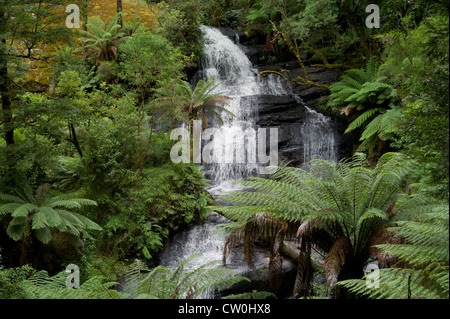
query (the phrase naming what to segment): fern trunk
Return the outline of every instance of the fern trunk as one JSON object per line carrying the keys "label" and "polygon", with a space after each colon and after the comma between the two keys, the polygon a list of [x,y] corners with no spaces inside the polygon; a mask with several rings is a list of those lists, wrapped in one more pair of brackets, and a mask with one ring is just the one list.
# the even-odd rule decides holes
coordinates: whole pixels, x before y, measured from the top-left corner
{"label": "fern trunk", "polygon": [[19,266],[22,266],[26,264],[27,262],[27,245],[26,240],[27,242],[28,235],[24,235],[22,236],[21,249],[21,253],[19,262]]}

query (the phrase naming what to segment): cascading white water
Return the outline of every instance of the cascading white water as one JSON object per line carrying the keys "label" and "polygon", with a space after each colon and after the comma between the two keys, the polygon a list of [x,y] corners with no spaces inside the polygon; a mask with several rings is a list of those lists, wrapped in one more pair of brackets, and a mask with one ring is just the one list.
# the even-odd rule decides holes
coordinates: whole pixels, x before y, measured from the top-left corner
{"label": "cascading white water", "polygon": [[[221,33],[218,29],[202,26],[201,28],[204,33],[206,44],[204,48],[204,56],[201,63],[202,74],[202,78],[206,80],[212,77],[221,83],[214,93],[224,92],[225,95],[231,98],[230,103],[225,107],[235,115],[234,117],[222,113],[224,123],[221,127],[222,135],[221,139],[214,140],[215,146],[221,149],[225,149],[229,143],[233,141],[234,134],[239,134],[240,130],[244,131],[254,125],[254,121],[257,115],[257,96],[260,91],[260,87],[257,77],[257,70],[254,69],[251,62],[241,49],[230,39]],[[210,190],[213,192],[222,193],[228,190],[235,189],[238,185],[227,182],[229,181],[252,175],[257,168],[256,163],[222,163],[217,163],[212,166],[215,189]],[[236,145],[236,149],[245,149],[245,145],[241,145],[243,140],[235,139]]]}
{"label": "cascading white water", "polygon": [[[232,100],[226,108],[236,116],[232,117],[222,113],[224,123],[220,127],[223,137],[213,141],[225,149],[233,139],[233,135],[255,127],[258,117],[258,95],[292,96],[292,90],[291,86],[275,75],[268,75],[263,82],[259,82],[259,74],[241,48],[217,29],[210,27],[202,26],[201,28],[205,35],[205,44],[199,79],[206,80],[213,77],[221,84],[216,88],[215,93],[223,92]],[[184,260],[194,253],[202,253],[204,257],[190,267],[196,267],[215,260],[221,260],[226,238],[214,231],[218,224],[228,222],[225,218],[215,212],[201,225],[192,225],[185,231],[178,234],[170,240],[161,256],[160,262],[164,266],[172,268],[180,261]],[[334,133],[331,127],[329,118],[305,106],[307,110],[306,122],[301,130],[301,136],[304,146],[304,161],[308,161],[314,158],[321,158],[332,161],[336,161],[336,146]],[[240,184],[232,183],[233,180],[239,180],[256,175],[258,163],[215,163],[208,164],[206,169],[211,171],[212,184],[208,191],[214,196],[241,189]],[[247,268],[243,260],[240,265],[234,265],[233,269],[242,270]],[[235,149],[246,149],[246,144],[241,144],[237,138]],[[219,127],[218,122],[213,122],[212,126]],[[268,254],[260,260],[268,258]],[[304,103],[299,98],[298,103]]]}
{"label": "cascading white water", "polygon": [[[234,134],[238,133],[254,126],[258,111],[257,97],[261,89],[257,71],[242,50],[232,40],[225,36],[217,29],[204,26],[200,26],[205,36],[204,54],[201,63],[200,79],[206,80],[213,78],[221,83],[213,93],[223,93],[231,99],[226,108],[236,116],[232,116],[222,113],[223,124],[220,128],[223,135],[221,139],[214,140],[215,147],[225,148],[229,142],[233,140]],[[226,238],[214,231],[220,223],[228,222],[225,218],[214,212],[202,225],[193,225],[186,231],[176,235],[166,248],[171,251],[163,253],[160,261],[162,265],[174,268],[177,262],[185,259],[194,253],[202,253],[204,257],[197,261],[201,264],[191,264],[192,268],[212,261],[221,259]],[[216,196],[232,190],[240,190],[240,185],[229,181],[253,175],[257,168],[256,164],[240,163],[216,163],[208,165],[213,172],[212,188],[208,191]],[[239,139],[235,139],[235,149],[242,149],[246,146],[241,144]],[[218,123],[213,122],[213,126],[217,127]]]}
{"label": "cascading white water", "polygon": [[[241,138],[242,133],[249,129],[256,129],[255,123],[258,116],[258,95],[263,94],[279,95],[287,94],[287,86],[283,84],[279,78],[271,75],[264,82],[260,82],[258,71],[253,65],[242,49],[229,38],[221,33],[218,29],[202,26],[201,28],[205,36],[204,56],[201,62],[201,72],[200,77],[205,80],[213,78],[221,83],[216,89],[214,93],[222,93],[232,99],[226,108],[236,116],[232,117],[222,112],[224,123],[220,128],[222,134],[221,139],[214,139],[214,147],[224,150],[240,150],[244,150],[244,162],[238,162],[235,155],[232,160],[217,163],[207,168],[213,171],[212,180],[214,187],[208,191],[216,194],[222,194],[228,191],[240,189],[238,184],[229,181],[241,179],[256,175],[259,165],[257,161],[253,162],[248,160],[256,150],[249,146],[248,138]],[[220,126],[216,121],[213,126]]]}
{"label": "cascading white water", "polygon": [[[230,103],[225,107],[236,116],[229,116],[225,113],[221,114],[224,122],[220,127],[222,134],[222,138],[214,141],[221,148],[230,147],[226,143],[236,142],[235,149],[245,149],[246,144],[242,145],[240,139],[233,139],[235,134],[254,127],[258,114],[258,94],[282,95],[289,94],[290,86],[283,83],[278,77],[270,75],[264,82],[260,82],[258,72],[240,47],[217,29],[210,27],[200,26],[205,35],[204,55],[202,59],[199,79],[207,80],[213,77],[221,84],[215,89],[215,93],[222,92],[231,99]],[[194,253],[201,253],[205,256],[197,262],[203,264],[215,260],[221,260],[225,241],[225,237],[214,231],[219,223],[223,223],[228,220],[214,212],[202,225],[191,226],[188,230],[176,235],[170,242],[161,256],[161,264],[168,267],[175,267],[177,262],[185,259]],[[257,175],[257,163],[216,163],[208,165],[212,172],[212,187],[208,189],[210,193],[217,196],[233,190],[241,190],[241,185],[231,181]],[[213,126],[218,127],[218,122],[213,122]],[[197,266],[195,263],[190,266]]]}
{"label": "cascading white water", "polygon": [[221,260],[224,246],[224,237],[220,233],[213,231],[219,229],[217,225],[229,222],[229,220],[222,216],[214,212],[207,218],[204,224],[192,225],[185,231],[179,233],[174,236],[166,247],[166,249],[170,249],[170,252],[167,251],[162,254],[160,262],[166,267],[171,268],[175,268],[177,262],[185,260],[193,254],[196,253],[202,253],[202,258],[195,260],[188,265],[189,268],[194,268],[214,261]]}
{"label": "cascading white water", "polygon": [[303,145],[303,168],[307,169],[313,159],[322,159],[334,163],[338,161],[338,152],[337,137],[332,122],[331,118],[308,107],[309,106],[304,105],[307,111],[305,122],[301,129]]}
{"label": "cascading white water", "polygon": [[[252,64],[243,51],[227,37],[217,29],[205,26],[201,26],[201,30],[204,32],[206,44],[204,48],[204,55],[201,64],[204,77],[209,78],[213,77],[222,83],[217,90],[217,92],[226,91],[228,96],[236,98],[237,97],[256,95],[259,93],[259,88],[257,76],[257,70],[253,68]],[[238,113],[236,117],[240,118],[247,113],[251,112],[251,109],[239,108],[237,103],[232,106],[232,110]]]}

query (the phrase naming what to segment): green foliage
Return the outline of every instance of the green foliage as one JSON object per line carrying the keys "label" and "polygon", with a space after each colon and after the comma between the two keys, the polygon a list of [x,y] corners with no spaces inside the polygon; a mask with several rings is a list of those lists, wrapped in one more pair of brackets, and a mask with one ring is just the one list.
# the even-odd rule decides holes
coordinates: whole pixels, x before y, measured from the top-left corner
{"label": "green foliage", "polygon": [[[270,179],[260,178],[253,178],[249,181],[239,181],[242,185],[256,191],[234,192],[223,196],[223,199],[239,205],[216,208],[225,213],[233,220],[248,220],[252,214],[261,211],[268,213],[277,218],[281,218],[291,221],[301,221],[308,215],[322,210],[324,215],[337,216],[333,214],[345,210],[363,215],[367,208],[379,206],[380,210],[385,210],[398,195],[410,167],[397,164],[402,162],[402,155],[394,153],[385,154],[384,160],[375,171],[366,167],[364,154],[357,154],[351,162],[342,161],[338,165],[322,160],[316,160],[311,163],[312,167],[308,172],[300,168],[280,166],[278,171]],[[396,173],[387,170],[383,170],[383,166],[388,166],[400,170]],[[310,215],[311,218],[316,215]]]}
{"label": "green foliage", "polygon": [[50,85],[50,93],[52,93],[55,87],[59,80],[61,73],[65,71],[72,71],[76,72],[81,79],[81,89],[90,89],[94,87],[100,80],[98,76],[94,72],[95,67],[92,67],[90,71],[88,72],[87,68],[83,61],[82,57],[76,54],[76,48],[71,46],[58,46],[54,55],[53,60],[54,62],[52,68],[52,79]]}
{"label": "green foliage", "polygon": [[[398,128],[402,115],[403,110],[399,106],[397,92],[391,85],[381,82],[382,78],[378,77],[377,67],[374,60],[370,60],[364,69],[352,69],[347,71],[342,77],[340,81],[332,85],[330,91],[329,105],[335,112],[339,111],[348,116],[352,115],[353,119],[344,133],[349,133],[357,129],[362,129],[360,140],[363,142],[359,147],[358,151],[368,151],[371,157],[381,151],[385,142],[393,138],[399,130]],[[378,152],[374,150],[378,143]]]}
{"label": "green foliage", "polygon": [[117,283],[113,282],[104,282],[103,277],[99,276],[93,276],[83,283],[76,289],[66,287],[66,278],[68,275],[65,271],[61,272],[54,276],[50,277],[46,271],[42,270],[37,272],[21,284],[30,295],[29,299],[118,299],[121,293],[111,288]]}
{"label": "green foliage", "polygon": [[194,269],[188,267],[189,263],[194,260],[201,258],[201,254],[195,254],[184,261],[177,264],[177,268],[173,270],[161,266],[148,270],[142,262],[136,261],[130,268],[129,277],[125,284],[124,293],[129,297],[139,299],[152,299],[156,298],[161,299],[187,299],[204,298],[207,294],[222,290],[231,287],[233,284],[244,281],[250,281],[248,278],[236,275],[235,271],[225,268],[218,267],[218,262],[212,262],[198,267]]}
{"label": "green foliage", "polygon": [[122,72],[122,78],[137,87],[140,88],[148,86],[154,89],[164,87],[180,77],[179,71],[181,70],[183,59],[179,50],[174,49],[172,45],[166,39],[159,35],[155,35],[147,31],[135,32],[132,37],[127,40],[120,48],[123,56],[121,64]]}
{"label": "green foliage", "polygon": [[163,1],[157,4],[157,10],[158,24],[155,29],[155,33],[167,39],[174,47],[179,48],[182,53],[186,56],[185,62],[188,67],[194,67],[200,59],[202,52],[203,45],[202,34],[199,28],[200,21],[204,15],[208,12],[205,7],[207,1],[200,2],[194,1],[168,1],[168,3]]}
{"label": "green foliage", "polygon": [[433,188],[434,195],[444,198],[448,198],[448,187],[449,165],[448,161],[449,139],[449,100],[448,96],[449,86],[448,79],[449,75],[448,50],[449,43],[448,16],[447,10],[439,10],[419,24],[408,28],[402,32],[393,32],[383,35],[382,39],[386,42],[385,62],[380,68],[380,72],[396,85],[403,99],[404,110],[402,119],[399,125],[399,135],[398,142],[407,152],[418,159],[421,170],[419,179]]}
{"label": "green foliage", "polygon": [[[236,205],[215,208],[229,218],[238,222],[236,229],[232,231],[226,247],[234,247],[237,238],[244,240],[244,251],[249,256],[254,239],[261,237],[271,239],[273,250],[281,250],[280,240],[294,236],[301,237],[303,243],[310,242],[327,255],[324,266],[328,285],[333,286],[346,272],[361,271],[363,262],[370,256],[369,249],[377,237],[371,236],[393,218],[401,219],[409,207],[422,203],[425,199],[419,196],[415,197],[406,196],[403,192],[407,178],[411,170],[411,164],[399,154],[389,152],[381,158],[375,169],[369,169],[364,164],[365,156],[359,153],[353,161],[334,164],[321,160],[312,161],[309,172],[299,168],[279,166],[278,170],[270,179],[258,178],[240,182],[249,191],[235,192],[221,197]],[[305,252],[307,259],[310,253]],[[300,277],[309,275],[302,273]],[[275,258],[277,253],[270,257]]]}
{"label": "green foliage", "polygon": [[30,297],[30,294],[27,290],[23,285],[23,281],[27,279],[35,270],[28,265],[20,267],[14,268],[9,268],[5,269],[0,264],[0,299],[25,299]]}
{"label": "green foliage", "polygon": [[300,40],[300,43],[306,43],[314,45],[317,42],[329,38],[331,29],[334,34],[339,30],[334,27],[336,25],[339,12],[339,8],[335,1],[319,0],[304,0],[302,1],[297,1],[298,4],[294,5],[298,11],[295,14],[293,8],[287,9],[292,13],[287,20],[282,21],[280,26],[284,29],[288,29],[290,34],[296,39]]}
{"label": "green foliage", "polygon": [[396,92],[390,85],[380,82],[377,72],[377,67],[373,59],[367,63],[366,68],[348,70],[342,77],[340,81],[332,85],[330,90],[331,92],[329,104],[335,111],[339,111],[344,108],[354,109],[360,111],[378,107],[386,108],[395,106],[396,98]]}
{"label": "green foliage", "polygon": [[211,202],[204,191],[205,182],[197,167],[193,166],[178,165],[170,163],[159,167],[150,167],[143,170],[144,176],[134,188],[127,191],[124,199],[127,204],[119,204],[117,213],[106,217],[105,224],[105,246],[114,247],[115,251],[123,258],[132,258],[132,256],[138,256],[143,259],[150,259],[162,248],[164,239],[168,237],[169,230],[176,231],[182,224],[191,222],[196,218],[205,218],[209,212],[206,208]]}
{"label": "green foliage", "polygon": [[190,123],[194,119],[200,118],[202,121],[203,129],[208,128],[208,123],[206,115],[207,113],[214,116],[216,118],[221,122],[223,122],[220,114],[223,112],[234,117],[234,114],[227,110],[224,106],[229,104],[230,99],[222,95],[227,92],[213,93],[213,91],[220,85],[214,78],[210,78],[206,82],[201,79],[193,90],[188,82],[184,81],[181,81],[176,90],[180,97],[180,102],[183,113],[188,117],[186,122]]}
{"label": "green foliage", "polygon": [[[359,146],[358,151],[364,151],[368,150],[372,153],[378,141],[384,142],[393,139],[399,132],[399,125],[402,118],[403,110],[402,108],[396,107],[397,108],[390,109],[386,111],[382,110],[382,113],[377,116],[369,123],[365,127],[360,139],[363,143]],[[361,125],[361,123],[366,121],[362,118],[370,117],[369,113],[380,111],[380,109],[372,109],[364,113],[351,123],[347,129],[346,134]]]}
{"label": "green foliage", "polygon": [[83,232],[89,230],[101,230],[100,226],[84,216],[71,210],[78,209],[84,206],[96,205],[96,202],[83,198],[79,198],[79,193],[57,195],[50,193],[50,185],[44,185],[37,190],[35,195],[33,195],[30,188],[26,185],[23,190],[25,195],[20,197],[14,195],[0,194],[0,201],[4,203],[0,207],[0,215],[11,215],[11,219],[6,231],[9,236],[16,241],[20,239],[25,240],[25,237],[29,235],[30,231],[34,232],[37,239],[46,244],[52,240],[52,231],[57,230],[71,235],[77,237]]}
{"label": "green foliage", "polygon": [[[195,269],[188,269],[188,264],[195,259],[202,258],[199,253],[178,264],[177,268],[173,270],[160,266],[150,269],[140,260],[135,260],[128,268],[122,291],[112,289],[118,282],[106,282],[103,276],[93,276],[84,282],[76,289],[66,287],[66,278],[68,274],[64,271],[52,277],[45,271],[38,271],[25,280],[18,281],[26,296],[31,299],[152,299],[156,298],[163,299],[189,299],[198,298],[214,291],[226,289],[238,282],[249,281],[247,277],[236,276],[235,271],[224,268],[217,267],[217,263],[213,262],[201,266]],[[6,272],[0,269],[0,276],[5,276]],[[16,295],[5,294],[5,297],[15,297]],[[257,296],[267,296],[261,293]]]}
{"label": "green foliage", "polygon": [[79,30],[79,31],[82,36],[78,40],[82,42],[85,48],[84,59],[88,60],[93,65],[98,66],[101,61],[110,61],[118,59],[118,44],[126,39],[125,34],[121,31],[118,21],[122,13],[118,13],[107,26],[99,17],[90,17],[88,21],[87,26],[89,31]]}
{"label": "green foliage", "polygon": [[355,294],[376,299],[449,299],[449,293],[449,208],[447,204],[441,206],[437,206],[420,216],[416,220],[397,222],[396,226],[388,229],[407,240],[407,244],[389,245],[376,245],[381,249],[388,253],[396,255],[402,261],[407,263],[403,266],[379,270],[379,287],[367,287],[366,280],[348,280],[339,282],[338,285],[345,287]]}

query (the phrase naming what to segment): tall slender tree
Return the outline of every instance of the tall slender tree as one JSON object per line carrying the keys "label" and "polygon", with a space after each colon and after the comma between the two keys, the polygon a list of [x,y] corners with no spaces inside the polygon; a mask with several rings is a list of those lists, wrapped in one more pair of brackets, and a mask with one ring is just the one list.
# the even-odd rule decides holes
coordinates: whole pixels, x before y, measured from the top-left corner
{"label": "tall slender tree", "polygon": [[64,13],[56,9],[65,3],[63,0],[51,0],[47,1],[39,0],[0,0],[0,92],[2,105],[1,120],[0,124],[3,137],[8,145],[14,144],[14,140],[13,105],[16,92],[13,79],[21,74],[16,73],[20,63],[29,63],[30,61],[45,60],[44,56],[38,54],[36,50],[40,45],[47,43],[54,43],[59,40],[68,40],[70,34],[70,30],[65,25],[64,21],[65,17]]}
{"label": "tall slender tree", "polygon": [[0,3],[0,68],[0,91],[2,107],[2,111],[1,122],[4,126],[4,138],[8,146],[14,143],[14,131],[11,124],[12,120],[12,116],[10,94],[9,88],[8,69],[8,49],[6,40],[7,38],[7,22],[8,16],[6,11],[7,1],[1,0]]}
{"label": "tall slender tree", "polygon": [[[117,13],[122,13],[123,11],[123,9],[122,0],[117,0]],[[122,28],[123,24],[123,20],[122,15],[119,15],[118,25],[119,24]]]}

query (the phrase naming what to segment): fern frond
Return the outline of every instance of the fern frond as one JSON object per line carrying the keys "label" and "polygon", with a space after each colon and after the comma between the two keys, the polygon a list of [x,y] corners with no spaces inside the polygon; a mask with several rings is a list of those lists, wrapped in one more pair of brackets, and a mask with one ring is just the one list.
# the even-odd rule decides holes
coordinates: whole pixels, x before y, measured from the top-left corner
{"label": "fern frond", "polygon": [[407,240],[408,244],[382,244],[374,246],[387,253],[394,254],[397,258],[406,263],[406,268],[395,268],[381,269],[377,281],[378,288],[372,288],[366,284],[366,280],[348,280],[337,283],[356,294],[368,296],[370,298],[403,298],[448,299],[449,295],[449,243],[448,204],[445,205],[438,205],[433,208],[429,206],[422,206],[428,208],[428,212],[418,216],[420,221],[398,221],[397,226],[389,228],[390,232],[395,232],[397,236],[401,236]]}
{"label": "fern frond", "polygon": [[26,217],[32,212],[40,208],[34,204],[30,203],[25,203],[27,204],[23,204],[16,208],[11,215],[14,217]]}
{"label": "fern frond", "polygon": [[379,108],[374,108],[376,109],[371,109],[366,111],[353,121],[352,122],[348,127],[345,132],[345,134],[349,133],[354,130],[360,127],[374,115],[378,112],[380,112],[383,110]]}
{"label": "fern frond", "polygon": [[21,206],[21,203],[8,203],[0,206],[0,216],[8,214],[12,214],[17,208]]}
{"label": "fern frond", "polygon": [[21,198],[17,196],[5,194],[0,194],[0,202],[10,202],[15,203],[24,204],[27,202]]}

